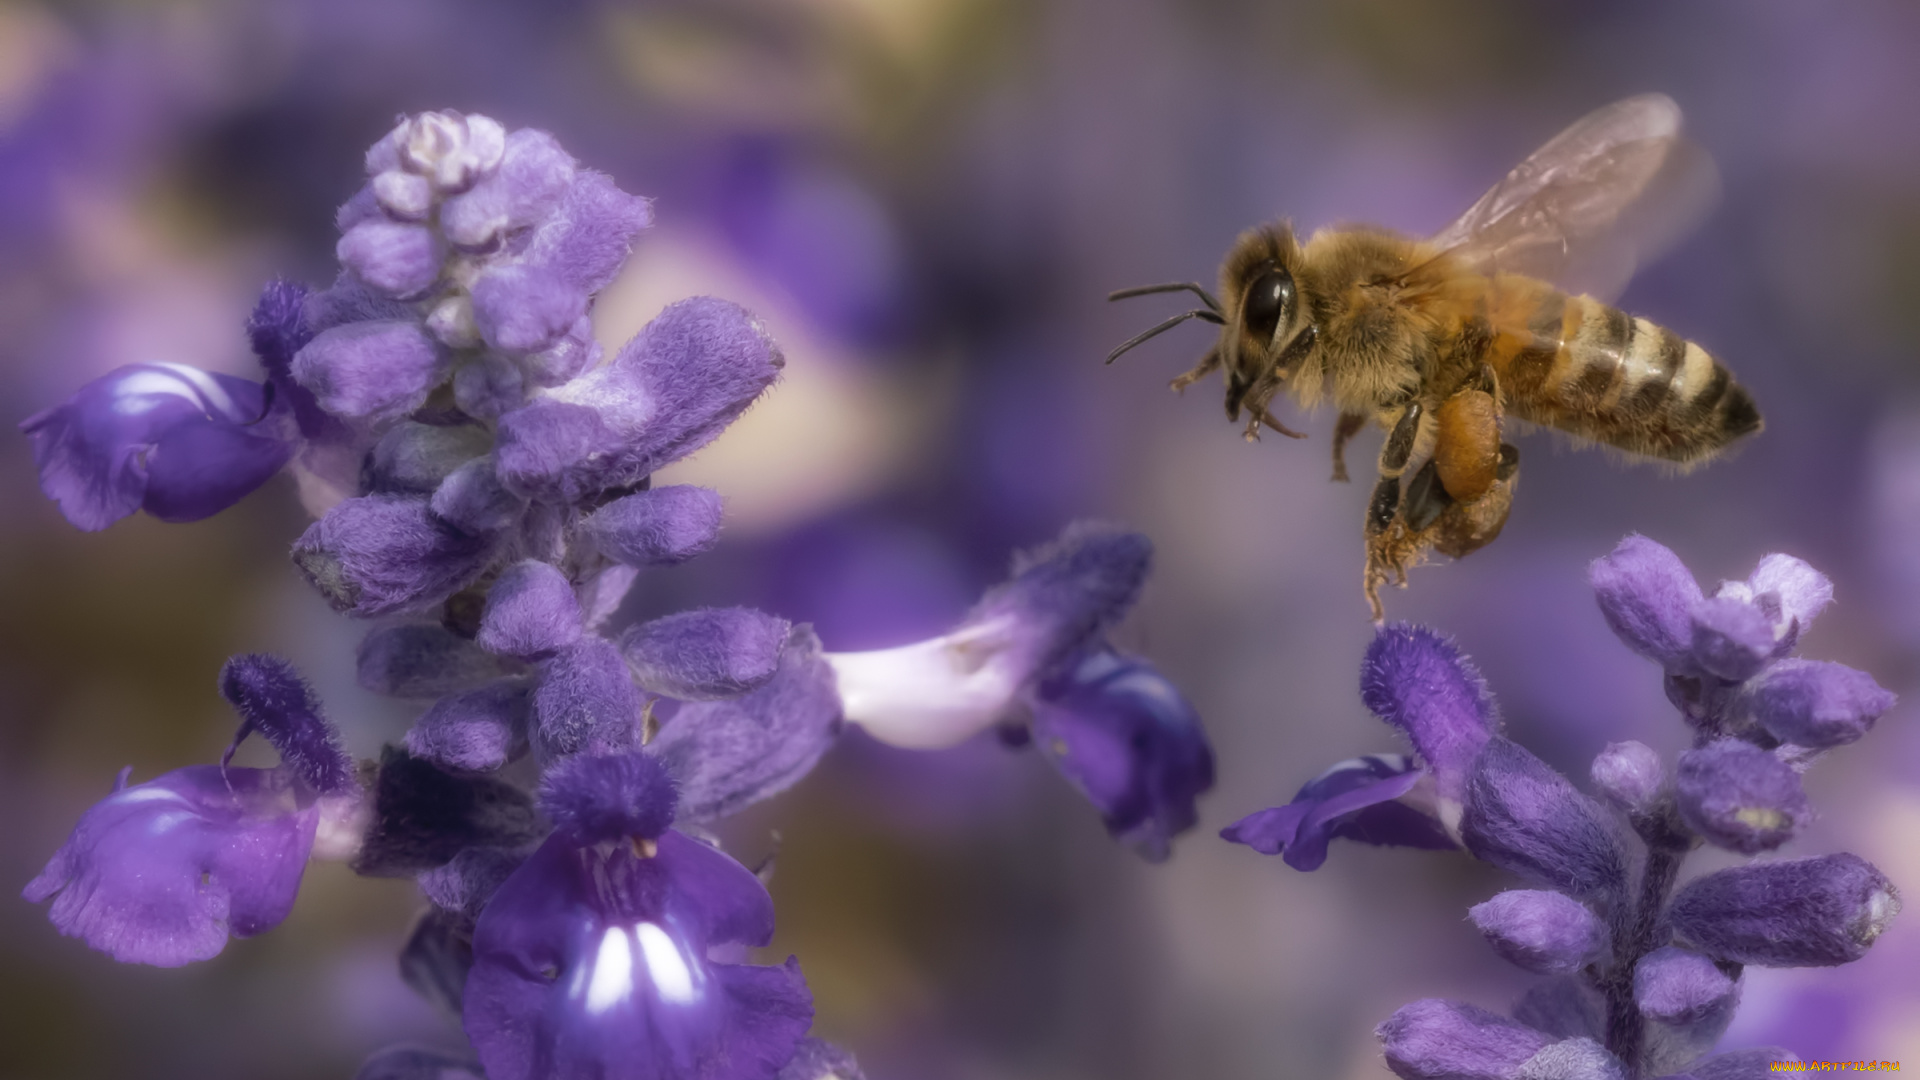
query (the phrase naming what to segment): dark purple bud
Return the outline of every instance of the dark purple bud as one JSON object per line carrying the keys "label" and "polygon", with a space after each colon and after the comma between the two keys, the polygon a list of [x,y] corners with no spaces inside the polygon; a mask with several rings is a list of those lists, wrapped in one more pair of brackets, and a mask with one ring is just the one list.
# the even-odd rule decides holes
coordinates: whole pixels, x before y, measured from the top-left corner
{"label": "dark purple bud", "polygon": [[1748,689],[1752,714],[1767,731],[1784,742],[1819,750],[1849,743],[1859,739],[1895,703],[1895,695],[1879,686],[1869,674],[1836,663],[1788,658],[1775,663]]}
{"label": "dark purple bud", "polygon": [[590,637],[559,650],[544,666],[541,681],[533,696],[533,726],[530,737],[537,758],[545,763],[580,752],[607,753],[639,745],[642,698],[617,647],[602,638]]}
{"label": "dark purple bud", "polygon": [[866,1080],[852,1054],[823,1040],[807,1037],[801,1043],[793,1058],[780,1071],[776,1080]]}
{"label": "dark purple bud", "polygon": [[1858,960],[1902,906],[1893,884],[1868,862],[1848,852],[1806,859],[1744,865],[1698,878],[1681,889],[1670,907],[1670,916],[1675,933],[1703,953],[1722,960],[1773,967],[1832,966]]}
{"label": "dark purple bud", "polygon": [[333,415],[378,423],[400,419],[424,404],[431,390],[448,375],[448,357],[417,322],[410,320],[384,320],[348,323],[323,331],[294,357],[293,378],[314,394],[322,408]]}
{"label": "dark purple bud", "polygon": [[684,611],[635,626],[622,635],[620,645],[640,684],[652,693],[687,700],[706,700],[734,697],[765,684],[775,674],[792,625],[786,620],[748,608],[721,608]]}
{"label": "dark purple bud", "polygon": [[373,819],[362,846],[350,865],[362,876],[405,877],[446,865],[463,851],[474,847],[517,848],[538,839],[543,830],[530,798],[515,785],[492,777],[453,774],[392,745],[384,749],[374,782]]}
{"label": "dark purple bud", "polygon": [[[775,380],[784,360],[759,322],[736,304],[702,296],[670,305],[621,350],[613,362],[570,383],[567,401],[539,399],[500,418],[499,450],[502,478],[515,489],[547,501],[577,502],[601,490],[632,484],[711,441]],[[580,410],[594,417],[592,422],[575,415]]]}
{"label": "dark purple bud", "polygon": [[717,491],[692,485],[674,485],[646,490],[614,500],[593,513],[581,524],[581,534],[606,557],[634,566],[673,565],[708,551],[717,541],[723,513],[723,500]]}
{"label": "dark purple bud", "polygon": [[485,1080],[478,1063],[438,1051],[412,1047],[394,1047],[379,1051],[365,1061],[354,1075],[353,1080]]}
{"label": "dark purple bud", "polygon": [[1375,715],[1403,732],[1432,771],[1442,802],[1458,806],[1463,796],[1470,767],[1497,727],[1495,706],[1480,674],[1452,643],[1427,628],[1397,622],[1379,629],[1363,661],[1360,690],[1364,702]]}
{"label": "dark purple bud", "polygon": [[515,354],[544,350],[564,336],[586,312],[587,293],[558,276],[535,266],[521,265],[496,266],[483,272],[471,287],[474,320],[482,339],[492,348]]}
{"label": "dark purple bud", "polygon": [[1111,836],[1153,863],[1168,858],[1172,838],[1197,824],[1196,798],[1214,785],[1214,758],[1198,715],[1175,685],[1147,662],[1103,647],[1042,681],[1031,698],[1031,733],[1047,758],[1099,811]]}
{"label": "dark purple bud", "polygon": [[267,416],[267,402],[262,385],[178,364],[141,364],[121,367],[87,384],[64,403],[27,418],[19,428],[30,439],[42,489],[75,527],[94,532],[140,509],[172,523],[200,520],[227,508],[274,476],[292,455],[295,446]]}
{"label": "dark purple bud", "polygon": [[1629,814],[1642,814],[1652,809],[1666,782],[1666,770],[1658,753],[1646,745],[1635,740],[1609,744],[1593,761],[1590,775],[1595,789],[1613,805]]}
{"label": "dark purple bud", "polygon": [[1422,999],[1401,1008],[1375,1030],[1391,1070],[1404,1080],[1511,1080],[1519,1068],[1555,1040],[1537,1030],[1470,1005],[1437,999]]}
{"label": "dark purple bud", "polygon": [[1302,787],[1290,804],[1254,813],[1221,831],[1223,840],[1245,844],[1266,855],[1282,854],[1284,862],[1298,871],[1313,871],[1324,863],[1331,838],[1347,838],[1370,844],[1446,850],[1457,846],[1434,815],[1415,805],[1421,782],[1431,783],[1428,771],[1406,755],[1384,754],[1351,759],[1335,765]]}
{"label": "dark purple bud", "polygon": [[1588,576],[1608,625],[1630,649],[1675,671],[1691,665],[1693,637],[1692,611],[1703,595],[1691,574],[1673,551],[1638,534],[1628,536],[1607,556],[1592,564]]}
{"label": "dark purple bud", "polygon": [[627,258],[635,236],[652,222],[649,200],[622,192],[606,174],[584,169],[577,173],[553,222],[539,229],[530,256],[583,293],[596,293],[610,283]]}
{"label": "dark purple bud", "polygon": [[507,489],[498,479],[493,458],[489,456],[470,460],[452,472],[433,493],[429,508],[439,521],[470,537],[485,538],[501,533],[520,519],[527,505],[524,499]]}
{"label": "dark purple bud", "polygon": [[1802,1059],[1787,1049],[1774,1047],[1741,1050],[1717,1055],[1693,1064],[1684,1075],[1687,1080],[1767,1080],[1769,1073],[1775,1072],[1774,1063],[1800,1063]]}
{"label": "dark purple bud", "polygon": [[1469,915],[1497,953],[1516,965],[1535,974],[1554,975],[1572,974],[1606,953],[1611,943],[1606,925],[1579,901],[1555,891],[1509,890],[1471,908]]}
{"label": "dark purple bud", "polygon": [[572,586],[564,573],[549,563],[526,559],[505,569],[490,590],[475,643],[490,652],[529,660],[546,656],[579,641],[582,633],[581,611]]}
{"label": "dark purple bud", "polygon": [[1641,1013],[1651,1022],[1643,1040],[1642,1052],[1651,1073],[1682,1067],[1713,1047],[1731,1023],[1740,995],[1737,965],[1731,974],[1706,955],[1668,945],[1649,953],[1637,963],[1633,975],[1634,1000]]}
{"label": "dark purple bud", "polygon": [[354,764],[341,747],[338,732],[322,713],[317,695],[287,661],[265,654],[244,654],[231,657],[220,671],[220,692],[243,720],[221,764],[228,764],[241,741],[258,731],[280,754],[284,765],[317,793],[328,794],[354,787]]}
{"label": "dark purple bud", "polygon": [[686,704],[663,727],[649,746],[677,779],[681,793],[679,819],[699,823],[721,818],[785,790],[807,774],[840,733],[840,699],[835,690],[834,672],[821,657],[819,642],[809,627],[793,628],[773,679],[754,690],[733,699]]}
{"label": "dark purple bud", "polygon": [[530,691],[522,680],[505,678],[476,689],[444,696],[416,721],[402,743],[411,755],[456,772],[492,772],[523,756],[528,748],[527,729]]}
{"label": "dark purple bud", "polygon": [[665,767],[650,754],[639,749],[606,755],[578,754],[551,767],[544,776],[539,796],[541,809],[576,845],[587,846],[604,841],[657,840],[673,822],[678,792]]}
{"label": "dark purple bud", "polygon": [[336,610],[362,617],[422,609],[443,601],[477,579],[492,560],[495,546],[490,538],[470,536],[442,522],[431,511],[428,498],[376,495],[345,500],[330,510],[295,542],[292,557],[309,581]]}
{"label": "dark purple bud", "polygon": [[277,926],[291,910],[321,816],[316,802],[301,796],[298,781],[286,770],[193,766],[127,788],[124,770],[113,794],[84,813],[69,838],[22,894],[31,903],[54,898],[48,917],[61,932],[121,961],[173,968],[217,955],[231,936],[248,938]]}
{"label": "dark purple bud", "polygon": [[486,428],[478,424],[432,425],[404,420],[388,430],[375,444],[367,460],[364,480],[368,491],[376,493],[432,494],[457,467],[488,453],[492,440]]}
{"label": "dark purple bud", "polygon": [[1625,856],[1602,808],[1534,755],[1505,738],[1493,737],[1475,761],[1466,796],[1460,832],[1467,848],[1475,857],[1581,899],[1597,899],[1616,894],[1626,886]]}
{"label": "dark purple bud", "polygon": [[362,687],[376,694],[409,699],[431,699],[474,687],[509,673],[508,667],[469,641],[436,624],[408,624],[375,628],[363,638],[356,652],[357,680]]}
{"label": "dark purple bud", "polygon": [[1694,661],[1705,671],[1730,681],[1743,681],[1758,673],[1772,656],[1776,643],[1772,622],[1758,605],[1739,599],[1718,596],[1700,601],[1693,608],[1691,645]]}
{"label": "dark purple bud", "polygon": [[1811,820],[1811,809],[1796,771],[1773,754],[1743,740],[1728,738],[1682,753],[1677,764],[1676,789],[1678,808],[1687,826],[1715,845],[1750,855],[1778,848]]}
{"label": "dark purple bud", "polygon": [[424,225],[408,224],[376,218],[354,224],[336,244],[336,256],[342,264],[376,289],[398,298],[411,297],[424,291],[439,277],[444,251],[433,231]]}
{"label": "dark purple bud", "polygon": [[727,964],[713,960],[715,946],[765,944],[774,926],[771,900],[752,873],[715,849],[668,829],[656,841],[580,846],[569,830],[558,830],[499,890],[480,916],[473,937],[475,963],[465,988],[464,1028],[492,1080],[590,1076],[610,1080],[661,1080],[668,1077],[698,1077],[702,1080],[768,1080],[793,1058],[812,1019],[811,998],[793,960],[779,967]]}
{"label": "dark purple bud", "polygon": [[459,367],[453,375],[453,393],[456,406],[470,416],[491,420],[521,406],[526,400],[527,388],[521,367],[500,353],[486,353]]}

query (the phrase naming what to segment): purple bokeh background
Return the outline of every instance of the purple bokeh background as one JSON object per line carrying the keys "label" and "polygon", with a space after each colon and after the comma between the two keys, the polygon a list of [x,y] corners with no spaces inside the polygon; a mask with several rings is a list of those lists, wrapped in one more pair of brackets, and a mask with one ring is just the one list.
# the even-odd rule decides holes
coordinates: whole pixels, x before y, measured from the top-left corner
{"label": "purple bokeh background", "polygon": [[[1212,276],[1237,231],[1284,213],[1305,229],[1345,219],[1435,231],[1527,152],[1588,109],[1645,89],[1670,93],[1719,167],[1724,193],[1700,229],[1636,278],[1621,304],[1703,343],[1753,390],[1769,429],[1730,460],[1675,478],[1531,434],[1513,519],[1495,546],[1386,595],[1389,614],[1451,632],[1487,675],[1513,736],[1574,776],[1607,741],[1683,742],[1654,668],[1619,647],[1596,614],[1583,569],[1631,530],[1667,543],[1701,574],[1739,579],[1769,550],[1797,553],[1834,578],[1837,598],[1801,653],[1855,665],[1917,702],[1920,698],[1920,11],[1902,0],[1629,2],[839,0],[533,4],[463,0],[174,0],[159,4],[0,5],[0,404],[21,419],[121,363],[168,361],[246,372],[242,324],[261,281],[277,273],[320,281],[332,265],[332,210],[358,183],[361,151],[402,111],[456,107],[551,130],[582,160],[656,200],[657,225],[595,314],[601,340],[617,345],[671,299],[714,291],[762,312],[789,355],[788,381],[719,442],[661,479],[711,483],[730,497],[727,533],[709,557],[643,578],[628,614],[746,603],[815,625],[829,650],[878,648],[942,632],[1023,547],[1086,515],[1119,519],[1156,540],[1159,569],[1119,640],[1183,686],[1213,734],[1221,780],[1167,866],[1139,863],[1038,759],[982,741],[934,756],[849,740],[806,783],[733,827],[750,864],[780,830],[775,953],[802,957],[825,1035],[853,1047],[875,1078],[1385,1076],[1371,1028],[1405,1000],[1449,996],[1504,1008],[1525,985],[1480,942],[1464,911],[1510,882],[1459,855],[1338,846],[1309,876],[1212,838],[1219,826],[1284,799],[1330,760],[1398,748],[1355,693],[1369,628],[1359,593],[1363,485],[1327,484],[1328,413],[1305,419],[1314,441],[1241,443],[1209,382],[1176,399],[1164,387],[1205,349],[1203,328],[1173,332],[1107,369],[1106,350],[1176,308],[1102,300],[1119,286]],[[370,756],[412,717],[352,685],[353,627],[305,590],[284,554],[305,519],[285,480],[209,522],[169,527],[141,518],[81,536],[38,494],[24,437],[0,445],[0,811],[0,879],[24,885],[125,763],[139,780],[208,757],[230,732],[215,677],[229,653],[273,649],[310,671],[357,755]],[[0,896],[0,1076],[344,1077],[374,1047],[403,1038],[451,1047],[459,1032],[401,986],[391,959],[420,903],[411,886],[316,866],[283,927],[180,972],[118,966],[55,934],[38,908]],[[1827,972],[1754,971],[1729,1046],[1776,1040],[1810,1059],[1920,1059],[1920,929],[1908,916],[1859,964]],[[1818,821],[1784,855],[1855,850],[1908,888],[1920,882],[1920,737],[1905,706],[1808,777]],[[1370,433],[1349,454],[1359,476],[1378,443]]]}

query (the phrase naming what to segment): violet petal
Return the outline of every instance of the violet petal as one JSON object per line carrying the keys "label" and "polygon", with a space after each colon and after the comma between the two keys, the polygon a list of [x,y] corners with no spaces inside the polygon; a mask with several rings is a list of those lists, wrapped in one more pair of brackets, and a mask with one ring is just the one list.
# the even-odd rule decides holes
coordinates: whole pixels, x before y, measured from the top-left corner
{"label": "violet petal", "polygon": [[651,754],[637,750],[603,755],[580,754],[552,766],[543,778],[540,794],[540,809],[579,846],[634,837],[655,841],[672,823],[679,792],[665,767]]}
{"label": "violet petal", "polygon": [[[242,718],[242,725],[232,741],[235,748],[249,733],[257,731],[276,748],[286,767],[318,793],[325,794],[347,790],[355,785],[353,762],[342,748],[338,731],[323,715],[317,695],[287,661],[267,654],[244,654],[229,658],[219,676],[220,693]],[[234,750],[230,748],[221,764],[229,762]]]}

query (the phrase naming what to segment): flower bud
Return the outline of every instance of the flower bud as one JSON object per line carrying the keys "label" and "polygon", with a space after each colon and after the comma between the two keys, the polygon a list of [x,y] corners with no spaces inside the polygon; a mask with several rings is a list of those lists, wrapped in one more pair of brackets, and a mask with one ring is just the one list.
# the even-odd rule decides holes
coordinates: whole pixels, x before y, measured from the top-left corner
{"label": "flower bud", "polygon": [[1507,960],[1528,971],[1547,975],[1572,974],[1605,953],[1610,943],[1606,925],[1583,904],[1561,893],[1541,890],[1509,890],[1471,908],[1469,915],[1496,951]]}
{"label": "flower bud", "polygon": [[1411,1080],[1509,1080],[1519,1068],[1555,1040],[1528,1026],[1470,1005],[1436,999],[1422,999],[1401,1008],[1375,1030],[1389,1066],[1397,1076]]}
{"label": "flower bud", "polygon": [[1797,773],[1773,754],[1739,739],[1721,739],[1707,746],[1685,752],[1679,758],[1676,782],[1677,805],[1686,824],[1715,845],[1750,855],[1779,848],[1809,821],[1812,813]]}
{"label": "flower bud", "polygon": [[1646,813],[1652,808],[1659,795],[1666,778],[1664,765],[1658,753],[1643,743],[1630,740],[1611,744],[1593,760],[1590,776],[1595,787],[1610,803],[1630,814]]}
{"label": "flower bud", "polygon": [[1837,663],[1789,658],[1772,665],[1750,690],[1753,716],[1770,734],[1788,743],[1820,750],[1858,740],[1895,701],[1894,695],[1880,687],[1870,675]]}
{"label": "flower bud", "polygon": [[1860,959],[1901,907],[1896,888],[1880,871],[1856,855],[1842,853],[1806,859],[1739,866],[1699,878],[1681,889],[1669,909],[1674,932],[1698,950],[1718,959],[1765,966],[1832,966]]}
{"label": "flower bud", "polygon": [[1579,898],[1594,898],[1623,889],[1626,883],[1625,855],[1602,808],[1534,755],[1508,740],[1494,736],[1475,761],[1461,822],[1461,836],[1468,850],[1478,858]]}

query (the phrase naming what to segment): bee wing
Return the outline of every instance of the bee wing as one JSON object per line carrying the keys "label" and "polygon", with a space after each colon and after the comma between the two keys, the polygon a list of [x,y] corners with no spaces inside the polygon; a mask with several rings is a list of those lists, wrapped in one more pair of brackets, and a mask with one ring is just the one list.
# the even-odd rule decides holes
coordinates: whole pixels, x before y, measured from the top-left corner
{"label": "bee wing", "polygon": [[1639,263],[1657,256],[1703,214],[1717,192],[1717,178],[1709,157],[1682,137],[1679,106],[1663,94],[1647,94],[1616,102],[1584,117],[1529,156],[1453,223],[1430,240],[1435,247],[1477,271],[1525,274],[1608,301],[1616,296]]}

